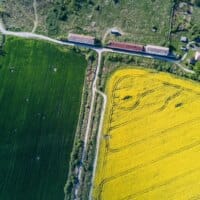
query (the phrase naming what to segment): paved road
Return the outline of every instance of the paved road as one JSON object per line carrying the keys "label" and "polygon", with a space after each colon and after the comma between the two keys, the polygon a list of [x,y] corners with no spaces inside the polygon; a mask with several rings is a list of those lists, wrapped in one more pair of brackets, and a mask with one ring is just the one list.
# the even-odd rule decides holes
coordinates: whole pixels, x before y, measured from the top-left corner
{"label": "paved road", "polygon": [[97,52],[97,53],[110,52],[122,54],[126,54],[130,55],[143,57],[155,59],[161,60],[169,62],[175,63],[178,61],[172,57],[153,55],[145,53],[139,52],[131,52],[119,50],[114,50],[109,48],[101,47],[95,47],[90,45],[84,44],[80,44],[71,42],[61,41],[56,39],[50,38],[50,37],[34,33],[26,32],[19,32],[7,31],[4,27],[1,21],[0,22],[0,32],[5,35],[15,36],[18,37],[25,38],[42,40],[47,41],[58,44],[62,45],[73,46],[81,47],[91,49]]}
{"label": "paved road", "polygon": [[171,57],[164,56],[154,55],[149,54],[140,52],[131,52],[119,50],[109,49],[111,48],[99,47],[95,47],[90,45],[84,44],[79,44],[71,42],[62,41],[55,39],[51,38],[47,36],[42,35],[28,32],[17,32],[7,31],[4,27],[2,22],[0,20],[0,32],[5,35],[15,36],[18,37],[25,38],[42,40],[47,41],[58,44],[62,45],[73,46],[81,47],[91,49],[97,52],[97,53],[110,52],[122,54],[125,54],[135,56],[143,57],[160,60],[173,63],[178,64],[179,68],[180,66],[182,70],[189,73],[194,73],[194,71],[188,69],[183,67],[180,63],[183,60],[176,60],[175,58]]}

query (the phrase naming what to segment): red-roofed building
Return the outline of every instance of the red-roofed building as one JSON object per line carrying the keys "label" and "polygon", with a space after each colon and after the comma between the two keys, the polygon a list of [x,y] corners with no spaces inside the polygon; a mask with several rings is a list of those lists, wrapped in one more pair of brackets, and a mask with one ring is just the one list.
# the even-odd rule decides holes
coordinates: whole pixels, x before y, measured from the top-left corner
{"label": "red-roofed building", "polygon": [[123,50],[132,51],[140,52],[144,51],[144,46],[142,45],[134,44],[132,43],[118,42],[113,41],[111,42],[106,46],[110,48]]}

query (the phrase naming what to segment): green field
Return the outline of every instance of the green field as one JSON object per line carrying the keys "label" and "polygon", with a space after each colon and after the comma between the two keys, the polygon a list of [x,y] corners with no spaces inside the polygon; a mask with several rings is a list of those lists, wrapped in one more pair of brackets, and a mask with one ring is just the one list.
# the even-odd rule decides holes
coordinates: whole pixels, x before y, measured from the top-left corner
{"label": "green field", "polygon": [[51,44],[37,41],[8,38],[4,49],[6,54],[0,57],[0,156],[0,200],[57,200],[64,199],[64,193],[63,189],[66,182],[69,166],[70,154],[72,149],[76,127],[78,119],[84,77],[87,63],[83,56],[66,49],[59,48]]}

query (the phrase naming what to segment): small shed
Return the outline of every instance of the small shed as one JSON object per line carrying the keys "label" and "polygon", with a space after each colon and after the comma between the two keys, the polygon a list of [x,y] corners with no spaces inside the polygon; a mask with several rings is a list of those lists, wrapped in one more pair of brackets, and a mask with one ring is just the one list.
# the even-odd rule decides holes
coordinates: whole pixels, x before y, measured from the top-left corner
{"label": "small shed", "polygon": [[121,35],[121,32],[117,29],[113,28],[112,30],[111,28],[111,34],[119,36]]}
{"label": "small shed", "polygon": [[200,51],[197,51],[195,55],[195,59],[196,61],[200,61]]}
{"label": "small shed", "polygon": [[187,43],[188,42],[188,38],[184,36],[182,36],[180,40],[182,42]]}

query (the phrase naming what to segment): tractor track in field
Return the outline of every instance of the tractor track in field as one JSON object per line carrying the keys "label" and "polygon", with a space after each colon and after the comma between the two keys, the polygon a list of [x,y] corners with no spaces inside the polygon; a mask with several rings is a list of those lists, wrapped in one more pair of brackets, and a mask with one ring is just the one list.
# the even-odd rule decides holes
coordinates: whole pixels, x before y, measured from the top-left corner
{"label": "tractor track in field", "polygon": [[[127,76],[125,77],[120,78],[120,80],[115,83],[114,88],[112,91],[112,95],[111,102],[113,106],[112,107],[109,116],[109,124],[108,131],[110,131],[125,125],[132,122],[133,121],[141,119],[139,118],[132,118],[124,122],[119,123],[121,124],[110,125],[114,122],[112,118],[115,109],[114,107],[116,106],[114,100],[116,97],[115,92],[118,87],[118,84],[126,78],[130,77],[128,76]],[[183,87],[182,87],[179,85],[171,84],[167,82],[163,82],[163,85],[169,87],[171,87],[177,90],[174,94],[168,96],[164,101],[162,106],[156,110],[151,113],[158,112],[159,112],[165,109],[166,109],[167,105],[174,99],[181,95],[182,92],[186,91],[196,93],[194,94],[199,95],[199,93],[187,88]],[[128,108],[125,108],[118,106],[117,109],[121,109],[125,111],[131,111],[135,109],[139,106],[140,102],[144,96],[145,97],[150,92],[154,92],[159,89],[157,88],[153,88],[147,92],[142,93],[138,95],[135,101],[134,105]],[[158,81],[160,82],[159,78]]]}
{"label": "tractor track in field", "polygon": [[[176,85],[167,84],[166,86],[171,87],[173,87],[178,90],[172,94],[165,99],[162,106],[159,108],[151,112],[151,114],[165,110],[168,104],[173,100],[182,94],[182,92],[186,91],[189,92],[195,92],[192,90],[188,90],[183,87],[179,87]],[[112,126],[111,125],[113,122],[112,117],[114,110],[114,109],[112,106],[109,117],[108,133],[109,135],[109,132],[120,127],[132,122],[133,121],[137,121],[143,118],[144,117],[132,118],[124,122],[122,122],[119,124]],[[128,144],[129,145],[122,146],[118,148],[111,148],[109,144],[108,146],[108,152],[113,153],[115,153],[128,148],[136,143],[137,145],[138,141],[136,141],[136,142]],[[200,95],[197,93],[195,93],[195,95]],[[111,98],[112,103],[113,102],[113,98]],[[167,130],[163,130],[164,132],[169,129],[165,129]],[[117,88],[116,84],[114,87]],[[181,123],[180,125],[182,126],[183,124]],[[157,90],[158,88],[154,89]],[[112,114],[111,112],[112,110]],[[175,126],[177,126],[176,124]]]}
{"label": "tractor track in field", "polygon": [[[100,200],[102,196],[102,192],[104,191],[104,186],[108,183],[122,177],[134,172],[134,171],[149,165],[156,163],[160,161],[168,158],[175,155],[186,151],[194,148],[200,145],[200,141],[196,141],[183,146],[182,146],[175,150],[167,153],[159,157],[145,163],[143,163],[121,172],[109,177],[110,176],[106,177],[102,180],[97,188],[97,199]],[[177,124],[159,132],[156,132],[148,137],[134,142],[125,146],[118,148],[114,148],[116,149],[111,148],[109,140],[106,140],[106,145],[104,155],[102,168],[101,169],[103,175],[105,172],[105,167],[109,156],[113,154],[129,148],[133,148],[133,146],[138,145],[145,142],[161,136],[166,133],[170,134],[169,131],[184,126],[188,126],[188,124],[197,124],[200,118],[199,117],[194,119],[193,119]],[[170,102],[182,94],[182,92],[187,92],[191,93],[192,91],[195,95],[199,95],[199,93],[190,89],[174,84],[170,84],[167,82],[162,84],[164,85],[162,86],[167,87],[174,88],[175,90],[172,94],[167,97],[163,103],[163,105],[156,111],[163,111],[167,106]],[[159,184],[154,185],[141,191],[140,192],[129,195],[122,200],[126,200],[134,198],[134,197],[152,190],[155,188],[160,187]],[[121,81],[123,81],[124,77],[121,77],[120,80],[117,80],[114,85],[114,89],[112,90],[111,101],[114,105],[115,93],[115,88],[116,90]],[[108,131],[108,135],[112,128],[111,126],[112,122],[112,116],[115,111],[114,110],[113,106],[112,106],[109,111],[109,116]],[[165,180],[161,185],[161,186],[167,184],[169,180]],[[176,177],[173,177],[172,180],[176,181]],[[128,77],[130,76],[126,76],[126,78]],[[144,92],[145,96],[146,92]]]}
{"label": "tractor track in field", "polygon": [[174,125],[163,130],[159,132],[155,132],[155,133],[149,136],[136,141],[128,144],[128,145],[123,146],[119,148],[109,148],[109,153],[116,153],[129,148],[132,147],[139,145],[149,140],[156,139],[154,138],[160,137],[164,134],[165,134],[169,131],[173,130],[174,129],[181,128],[179,127],[185,126],[191,123],[193,123],[198,120],[200,119],[200,117],[198,117],[198,118],[190,120],[177,124]]}
{"label": "tractor track in field", "polygon": [[[170,157],[181,153],[194,148],[198,146],[200,146],[200,140],[198,141],[196,141],[188,145],[187,145],[175,150],[176,151],[168,152],[168,153],[161,156],[155,159],[145,163],[140,164],[134,167],[124,171],[117,174],[103,179],[99,185],[98,190],[99,194],[98,195],[98,200],[100,200],[103,191],[103,187],[108,183],[115,180],[116,179],[120,178],[129,174],[132,173],[137,170],[145,167],[159,162]],[[195,120],[199,120],[199,117],[198,119]]]}
{"label": "tractor track in field", "polygon": [[[122,177],[148,165],[156,163],[171,156],[175,155],[193,148],[200,145],[200,141],[196,141],[190,144],[186,145],[185,145],[179,148],[174,151],[172,151],[148,162],[144,163],[117,174],[116,175],[105,178],[100,183],[97,190],[100,193],[97,193],[98,200],[102,199],[101,198],[102,193],[104,189],[103,189],[105,185],[106,184],[118,178]],[[171,130],[184,126],[186,126],[189,124],[198,123],[200,117],[193,119],[180,123],[181,124],[176,124],[172,127],[170,127],[160,132],[156,132],[156,133],[146,138],[144,138],[126,146],[124,146],[121,148],[116,149],[112,149],[110,146],[109,140],[106,140],[106,144],[103,161],[103,165],[104,167],[107,162],[108,157],[113,153],[116,153],[134,146],[155,138],[160,137]],[[163,104],[164,105],[160,107],[161,111],[163,111],[169,103],[169,102],[178,97],[181,93],[185,91],[188,92],[193,92],[195,91],[189,89],[175,84],[163,83],[163,86],[173,88],[177,91],[174,91],[171,95],[166,98]],[[120,82],[124,80],[124,77],[122,77],[121,77],[119,81],[118,79],[114,85],[114,89],[112,90],[111,101],[114,105],[115,92],[115,89],[117,89]],[[108,113],[112,113],[109,116],[108,135],[112,128],[110,125],[111,125],[112,121],[112,115],[114,111],[112,107]],[[101,169],[103,174],[105,173],[105,169]],[[194,95],[199,95],[196,91]],[[130,76],[126,76],[125,78],[127,78]],[[144,92],[144,95],[148,93]],[[135,194],[131,195],[134,197]],[[129,199],[129,196],[126,198]]]}
{"label": "tractor track in field", "polygon": [[200,169],[200,168],[196,168],[191,170],[190,170],[176,176],[161,183],[155,184],[141,191],[139,191],[133,194],[131,194],[125,197],[120,199],[121,200],[128,200],[135,199],[135,197],[137,197],[146,193],[148,193],[155,190],[156,189],[161,187],[173,183],[173,182],[185,177],[186,176],[187,176],[199,171]]}
{"label": "tractor track in field", "polygon": [[181,95],[183,91],[181,90],[176,92],[170,96],[167,97],[164,101],[163,105],[155,111],[159,112],[164,111],[167,107],[170,102]]}

